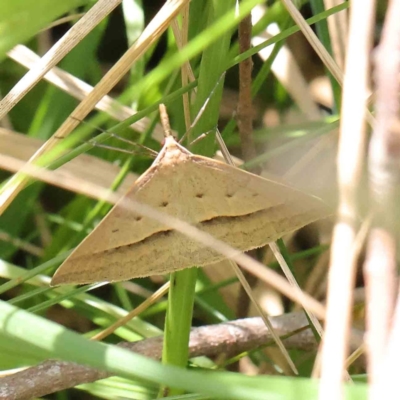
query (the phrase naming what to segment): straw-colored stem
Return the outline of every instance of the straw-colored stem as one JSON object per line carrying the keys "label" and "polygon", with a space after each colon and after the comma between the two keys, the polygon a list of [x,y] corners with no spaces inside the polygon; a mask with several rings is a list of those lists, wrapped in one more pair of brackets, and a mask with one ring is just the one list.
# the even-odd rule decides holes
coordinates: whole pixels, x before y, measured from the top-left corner
{"label": "straw-colored stem", "polygon": [[351,4],[350,28],[344,84],[341,126],[338,155],[338,168],[339,202],[337,220],[334,230],[328,286],[328,307],[322,351],[321,368],[321,381],[319,399],[342,399],[342,383],[346,357],[348,352],[348,343],[356,265],[358,255],[355,244],[359,221],[359,205],[358,198],[365,154],[366,128],[366,101],[368,92],[369,72],[369,56],[371,49],[372,41],[374,9],[374,1],[354,0]]}

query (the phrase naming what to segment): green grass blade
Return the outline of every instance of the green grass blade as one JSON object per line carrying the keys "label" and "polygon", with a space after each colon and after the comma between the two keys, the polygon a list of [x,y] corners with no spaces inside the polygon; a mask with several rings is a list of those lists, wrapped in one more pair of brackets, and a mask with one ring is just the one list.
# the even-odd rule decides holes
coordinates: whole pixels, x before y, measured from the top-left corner
{"label": "green grass blade", "polygon": [[0,2],[0,61],[4,58],[7,51],[19,43],[25,42],[43,28],[55,19],[73,9],[87,3],[88,0],[65,0],[61,1],[45,0],[15,0],[9,1],[5,0]]}
{"label": "green grass blade", "polygon": [[[9,348],[29,350],[31,356],[36,356],[38,361],[47,358],[57,358],[82,364],[108,371],[119,376],[131,379],[139,379],[208,395],[223,399],[244,400],[250,399],[255,400],[276,399],[283,400],[317,400],[318,394],[318,383],[314,380],[290,377],[286,378],[270,376],[251,377],[229,372],[202,372],[185,370],[177,367],[163,365],[155,361],[116,346],[91,341],[84,338],[80,335],[52,322],[23,310],[19,309],[4,302],[0,302],[0,343],[6,343]],[[367,386],[362,384],[346,385],[346,398],[350,400],[362,400],[367,398]]]}

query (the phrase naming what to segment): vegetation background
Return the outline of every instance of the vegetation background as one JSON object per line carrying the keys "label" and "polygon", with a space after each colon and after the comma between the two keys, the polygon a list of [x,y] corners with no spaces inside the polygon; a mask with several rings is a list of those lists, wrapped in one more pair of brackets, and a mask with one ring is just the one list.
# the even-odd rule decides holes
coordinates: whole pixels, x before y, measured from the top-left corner
{"label": "vegetation background", "polygon": [[[232,155],[245,160],[244,167],[323,198],[333,208],[343,205],[343,174],[335,169],[340,124],[343,146],[343,116],[355,103],[343,101],[343,75],[348,31],[354,28],[361,2],[311,0],[298,2],[243,0],[238,10],[235,1],[191,0],[186,34],[182,14],[186,1],[72,0],[0,1],[0,156],[2,185],[0,195],[0,367],[5,377],[0,378],[0,399],[40,397],[53,398],[151,399],[161,395],[160,386],[171,399],[227,398],[232,399],[317,399],[318,383],[310,377],[319,372],[339,391],[335,373],[343,371],[343,359],[333,371],[326,370],[327,351],[320,365],[316,360],[319,338],[310,331],[304,342],[289,342],[295,328],[288,321],[300,307],[273,288],[274,283],[257,280],[248,275],[256,298],[266,313],[282,317],[272,321],[280,326],[299,376],[295,376],[269,337],[265,339],[265,330],[238,338],[240,354],[207,353],[212,336],[199,345],[205,355],[187,360],[188,354],[193,355],[186,342],[190,327],[205,327],[257,314],[232,271],[227,266],[188,270],[174,276],[176,283],[168,301],[164,296],[139,315],[114,331],[102,343],[88,340],[140,305],[166,282],[168,277],[154,277],[116,284],[49,288],[49,279],[70,250],[79,244],[109,211],[111,205],[99,198],[90,185],[113,189],[120,195],[151,165],[152,156],[146,149],[112,136],[111,132],[158,152],[162,138],[157,104],[166,103],[173,130],[181,136],[209,98],[209,102],[191,133],[192,138],[211,132],[191,147],[192,152],[212,157],[219,147],[214,133],[217,125]],[[334,218],[308,227],[277,243],[300,286],[318,301],[326,301],[333,266],[330,256]],[[357,198],[357,221],[341,253],[345,259],[334,294],[327,306],[337,301],[336,315],[353,315],[353,329],[361,335],[364,329],[364,280],[358,256],[367,236],[359,222],[367,215],[365,165],[353,173],[345,164]],[[386,1],[378,1],[373,16],[358,15],[361,34],[364,20],[369,29],[359,47],[367,56],[366,63],[360,56],[352,68],[370,83],[371,44],[378,44],[387,6]],[[166,309],[170,313],[162,364],[112,344],[156,337],[164,332]],[[50,358],[71,361],[111,372],[114,376],[88,383],[88,369],[58,376],[55,369],[66,365],[52,363],[46,370],[32,369],[10,375],[15,369],[33,366]],[[29,181],[16,171],[45,143],[46,148],[36,163],[52,170],[60,168],[67,180],[55,182]],[[366,356],[353,360],[347,371],[357,384],[345,386],[347,399],[367,398]],[[344,338],[335,345],[327,338],[332,353],[347,354],[349,321],[332,322],[330,337]],[[349,161],[366,159],[366,126],[360,128],[360,140],[353,134],[354,146],[346,146]],[[252,9],[253,25],[250,47],[238,32],[238,25]],[[280,275],[282,270],[267,248],[255,255]],[[253,63],[252,78],[239,70],[239,63],[251,57]],[[360,119],[365,126],[367,84],[362,91],[357,91],[364,113]],[[332,14],[341,25],[333,31],[326,21]],[[55,68],[42,79],[39,72],[48,66]],[[373,9],[374,1],[365,1],[365,10]],[[41,67],[34,66],[45,53]],[[254,127],[249,134],[243,124]],[[193,81],[186,60],[194,71]],[[305,29],[310,24],[315,37]],[[73,34],[67,33],[81,21]],[[294,2],[301,14],[294,14]],[[342,306],[340,297],[350,300]],[[109,98],[98,101],[111,90]],[[176,14],[179,22],[172,28]],[[151,342],[151,349],[161,345]]]}

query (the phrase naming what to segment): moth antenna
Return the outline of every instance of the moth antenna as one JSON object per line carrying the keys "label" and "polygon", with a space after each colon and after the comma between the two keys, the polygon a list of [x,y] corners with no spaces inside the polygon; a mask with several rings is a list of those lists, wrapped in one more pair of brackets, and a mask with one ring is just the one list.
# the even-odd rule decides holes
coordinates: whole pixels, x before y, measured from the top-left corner
{"label": "moth antenna", "polygon": [[199,111],[194,120],[187,131],[185,133],[180,140],[179,143],[182,143],[183,141],[189,134],[195,126],[203,114],[210,100],[214,94],[221,81],[222,81],[226,74],[226,72],[223,72],[216,83],[212,90],[211,90],[210,94]]}
{"label": "moth antenna", "polygon": [[[142,148],[148,152],[153,157],[157,157],[158,153],[152,149],[148,147],[130,140],[123,137],[115,133],[109,131],[102,128],[89,123],[89,122],[79,119],[71,115],[70,118],[77,120],[86,124],[90,126],[94,129],[99,131],[103,133],[108,133],[110,138],[114,138],[119,140],[130,145]],[[95,147],[103,148],[106,149],[119,151],[123,153],[132,154],[140,154],[133,151],[128,150],[115,147],[101,144],[94,140],[90,140],[84,143],[92,144]]]}
{"label": "moth antenna", "polygon": [[163,126],[165,137],[173,136],[172,133],[170,125],[169,119],[165,105],[161,103],[159,106],[160,118],[162,126]]}
{"label": "moth antenna", "polygon": [[147,151],[151,154],[156,157],[158,154],[156,151],[144,145],[130,140],[111,132],[108,133],[110,133],[110,137],[115,138],[121,141],[131,145],[136,146],[143,149]]}
{"label": "moth antenna", "polygon": [[[94,147],[101,148],[113,151],[117,151],[121,153],[133,155],[142,155],[144,154],[133,150],[129,150],[112,146],[103,144],[92,140],[92,141],[85,142],[88,143]],[[157,158],[155,157],[159,154],[157,152],[151,149],[147,149],[150,153],[152,157]]]}

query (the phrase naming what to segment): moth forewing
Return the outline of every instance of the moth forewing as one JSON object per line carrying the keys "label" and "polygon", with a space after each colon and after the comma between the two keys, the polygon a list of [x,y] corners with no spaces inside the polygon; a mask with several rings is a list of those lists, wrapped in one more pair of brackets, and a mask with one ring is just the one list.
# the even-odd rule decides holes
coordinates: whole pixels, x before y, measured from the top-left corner
{"label": "moth forewing", "polygon": [[193,155],[169,134],[160,153],[152,165],[136,182],[120,202],[116,204],[104,219],[59,268],[51,281],[51,285],[92,283],[102,281],[118,281],[175,271],[194,266],[202,266],[220,261],[225,258],[217,252],[185,236],[154,219],[134,213],[128,208],[121,206],[122,202],[133,200],[140,202],[187,222],[223,241],[240,251],[245,251],[262,246],[329,214],[327,207],[321,200],[279,183],[271,181],[209,158]]}

